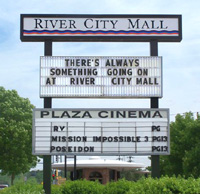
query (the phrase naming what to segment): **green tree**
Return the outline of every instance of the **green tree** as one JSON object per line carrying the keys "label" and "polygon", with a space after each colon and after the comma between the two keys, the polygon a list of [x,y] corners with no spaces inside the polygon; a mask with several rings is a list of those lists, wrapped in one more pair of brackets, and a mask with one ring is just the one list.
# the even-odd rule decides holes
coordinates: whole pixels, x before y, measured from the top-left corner
{"label": "green tree", "polygon": [[171,152],[169,156],[161,156],[160,158],[161,174],[166,175],[172,176],[173,175],[183,175],[187,177],[191,176],[191,175],[195,177],[199,177],[200,173],[200,138],[200,118],[194,119],[194,117],[192,113],[187,113],[184,115],[180,115],[179,113],[176,117],[176,120],[170,124],[170,144]]}
{"label": "green tree", "polygon": [[120,178],[123,178],[129,181],[137,181],[146,175],[144,174],[143,174],[141,169],[131,169],[133,170],[125,171],[121,171],[120,176]]}
{"label": "green tree", "polygon": [[27,181],[28,180],[31,178],[35,178],[38,183],[41,184],[39,183],[43,182],[43,171],[38,170],[36,171],[30,171],[24,174],[24,177],[27,177]]}
{"label": "green tree", "polygon": [[15,177],[15,175],[26,172],[32,167],[36,165],[37,160],[36,156],[32,156],[32,110],[34,107],[29,100],[21,97],[18,94],[15,90],[6,90],[2,87],[0,87],[0,169],[2,172],[2,174],[6,174],[11,175],[11,185]]}

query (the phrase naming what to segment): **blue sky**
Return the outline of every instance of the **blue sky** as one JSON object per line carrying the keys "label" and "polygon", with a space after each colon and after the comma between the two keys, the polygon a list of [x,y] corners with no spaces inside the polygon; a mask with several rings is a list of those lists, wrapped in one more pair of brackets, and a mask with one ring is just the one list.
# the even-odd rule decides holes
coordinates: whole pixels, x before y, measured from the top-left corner
{"label": "blue sky", "polygon": [[[158,47],[159,51],[159,56],[163,56],[163,98],[159,100],[159,108],[170,108],[171,120],[173,121],[176,114],[190,111],[195,113],[200,111],[200,19],[199,12],[200,2],[195,0],[186,1],[184,0],[170,0],[166,1],[156,0],[142,0],[138,1],[130,0],[84,0],[86,1],[76,0],[71,1],[67,0],[29,0],[31,1],[24,0],[16,1],[9,0],[1,2],[0,11],[0,65],[1,69],[0,74],[0,85],[8,89],[13,89],[17,90],[20,96],[27,98],[38,108],[43,108],[43,100],[39,96],[39,57],[44,55],[44,43],[20,42],[20,14],[182,14],[183,41],[179,43],[159,43]],[[58,56],[149,56],[149,43],[53,43],[53,55]],[[53,108],[102,108],[149,108],[150,101],[147,99],[115,100],[85,99],[53,99]]]}

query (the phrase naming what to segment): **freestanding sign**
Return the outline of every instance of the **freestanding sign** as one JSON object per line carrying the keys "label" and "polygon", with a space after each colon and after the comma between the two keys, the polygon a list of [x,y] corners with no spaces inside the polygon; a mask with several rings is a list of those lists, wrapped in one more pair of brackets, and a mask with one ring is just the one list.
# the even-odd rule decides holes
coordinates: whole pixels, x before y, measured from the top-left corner
{"label": "freestanding sign", "polygon": [[67,98],[74,97],[79,98],[84,97],[97,98],[139,98],[162,97],[162,57],[125,57],[121,56],[113,57],[100,57],[96,56],[80,57],[54,57],[41,57],[40,97],[55,97],[53,98],[63,97]]}
{"label": "freestanding sign", "polygon": [[42,14],[21,14],[21,41],[43,41],[47,40],[58,41],[84,41],[119,42],[140,42],[145,41],[156,40],[162,42],[177,42],[181,41],[182,37],[181,19],[181,15],[76,15]]}
{"label": "freestanding sign", "polygon": [[81,109],[34,109],[33,130],[33,154],[38,155],[108,155],[165,155],[170,153],[169,138],[169,109]]}
{"label": "freestanding sign", "polygon": [[[144,154],[152,154],[152,177],[159,177],[159,154],[169,154],[169,126],[166,111],[164,118],[159,110],[151,110],[146,113],[140,110],[125,110],[129,113],[117,113],[119,117],[124,114],[128,114],[130,118],[125,121],[126,117],[114,119],[113,115],[115,110],[103,110],[103,113],[90,113],[90,111],[82,114],[82,118],[76,118],[77,122],[73,123],[75,118],[70,118],[70,114],[66,111],[62,114],[68,117],[65,121],[63,118],[56,117],[57,111],[50,110],[35,110],[34,115],[35,117],[33,129],[33,154],[44,154],[43,176],[45,193],[51,193],[51,154],[62,151],[62,154],[71,153],[88,152],[88,147],[91,152],[98,153],[112,153],[116,155],[127,153]],[[45,56],[52,56],[52,42],[58,41],[87,42],[150,42],[150,50],[151,56],[158,56],[158,42],[180,42],[182,39],[182,19],[181,15],[83,15],[27,14],[21,14],[21,20],[20,35],[21,41],[40,42],[45,42]],[[46,87],[41,97],[44,97],[44,108],[51,108],[52,104],[51,93],[50,97]],[[41,83],[50,84],[58,82],[57,76],[48,78],[49,71],[47,68]],[[159,95],[151,96],[151,108],[158,108],[158,100]],[[138,115],[151,115],[147,122],[136,117]],[[97,81],[92,78],[85,78],[85,82],[94,83]],[[81,130],[82,138],[77,136],[76,130]],[[82,145],[76,148],[78,141],[83,140]],[[142,149],[140,146],[142,141],[147,146]],[[92,118],[95,114],[102,117],[99,121],[98,117]],[[142,132],[146,133],[146,129],[148,129],[148,134],[144,137]],[[116,84],[114,76],[111,82]],[[74,77],[70,83],[77,83],[77,81],[73,81]],[[96,131],[95,137],[91,129]],[[88,140],[92,141],[92,145],[88,144]],[[90,120],[83,120],[88,116]],[[51,115],[48,119],[44,117]],[[117,74],[116,78],[121,78]],[[76,117],[79,113],[71,117]],[[86,137],[86,133],[91,136]],[[77,141],[73,145],[72,141]],[[126,80],[128,84],[131,81]],[[94,143],[95,147],[91,148]],[[97,122],[93,122],[96,118]],[[140,130],[145,128],[145,131]],[[107,136],[111,133],[112,136]],[[111,148],[110,144],[113,141]],[[128,146],[131,145],[132,149]],[[156,134],[158,132],[162,133]]]}

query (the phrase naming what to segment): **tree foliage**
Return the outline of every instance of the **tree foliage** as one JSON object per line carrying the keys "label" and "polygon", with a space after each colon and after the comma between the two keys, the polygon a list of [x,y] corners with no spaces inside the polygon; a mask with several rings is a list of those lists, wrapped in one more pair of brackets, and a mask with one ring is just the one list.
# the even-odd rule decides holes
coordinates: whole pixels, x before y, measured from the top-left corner
{"label": "tree foliage", "polygon": [[179,113],[176,117],[176,120],[170,124],[170,134],[171,152],[169,156],[161,156],[161,160],[160,162],[161,168],[161,172],[163,175],[167,175],[172,176],[173,174],[178,175],[183,175],[187,177],[191,176],[198,177],[200,176],[200,118],[194,119],[194,117],[192,113],[187,113],[184,115],[180,115]]}
{"label": "tree foliage", "polygon": [[133,170],[125,171],[121,171],[120,176],[120,178],[124,178],[125,180],[132,181],[137,181],[146,175],[142,174],[142,173],[141,169],[131,169]]}
{"label": "tree foliage", "polygon": [[7,174],[12,176],[12,179],[14,179],[14,176],[20,173],[24,173],[28,171],[31,167],[35,166],[37,161],[36,157],[32,155],[32,110],[34,107],[29,100],[21,97],[18,94],[15,90],[6,90],[2,87],[0,87],[0,168],[3,174]]}

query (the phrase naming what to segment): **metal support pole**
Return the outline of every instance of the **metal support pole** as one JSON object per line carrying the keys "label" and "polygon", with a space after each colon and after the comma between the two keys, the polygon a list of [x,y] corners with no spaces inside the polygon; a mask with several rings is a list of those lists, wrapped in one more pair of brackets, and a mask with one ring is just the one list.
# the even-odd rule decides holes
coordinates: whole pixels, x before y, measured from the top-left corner
{"label": "metal support pole", "polygon": [[[51,157],[50,155],[47,155],[43,156],[43,188],[45,192],[45,194],[51,194]],[[44,55],[47,56],[52,56],[52,41],[45,41],[44,46]],[[48,97],[46,98],[44,98],[44,108],[52,108],[52,98]]]}
{"label": "metal support pole", "polygon": [[[160,176],[160,170],[159,155],[151,155],[151,170],[152,170],[151,174],[153,178],[159,178]],[[151,41],[150,44],[150,55],[153,56],[158,56],[158,42],[156,41]],[[156,97],[152,97],[151,100],[150,104],[151,108],[159,108],[159,99]]]}
{"label": "metal support pole", "polygon": [[77,180],[77,176],[76,163],[76,155],[74,155],[74,179],[72,180]]}
{"label": "metal support pole", "polygon": [[64,176],[67,180],[67,156],[65,156],[65,161],[64,172]]}

